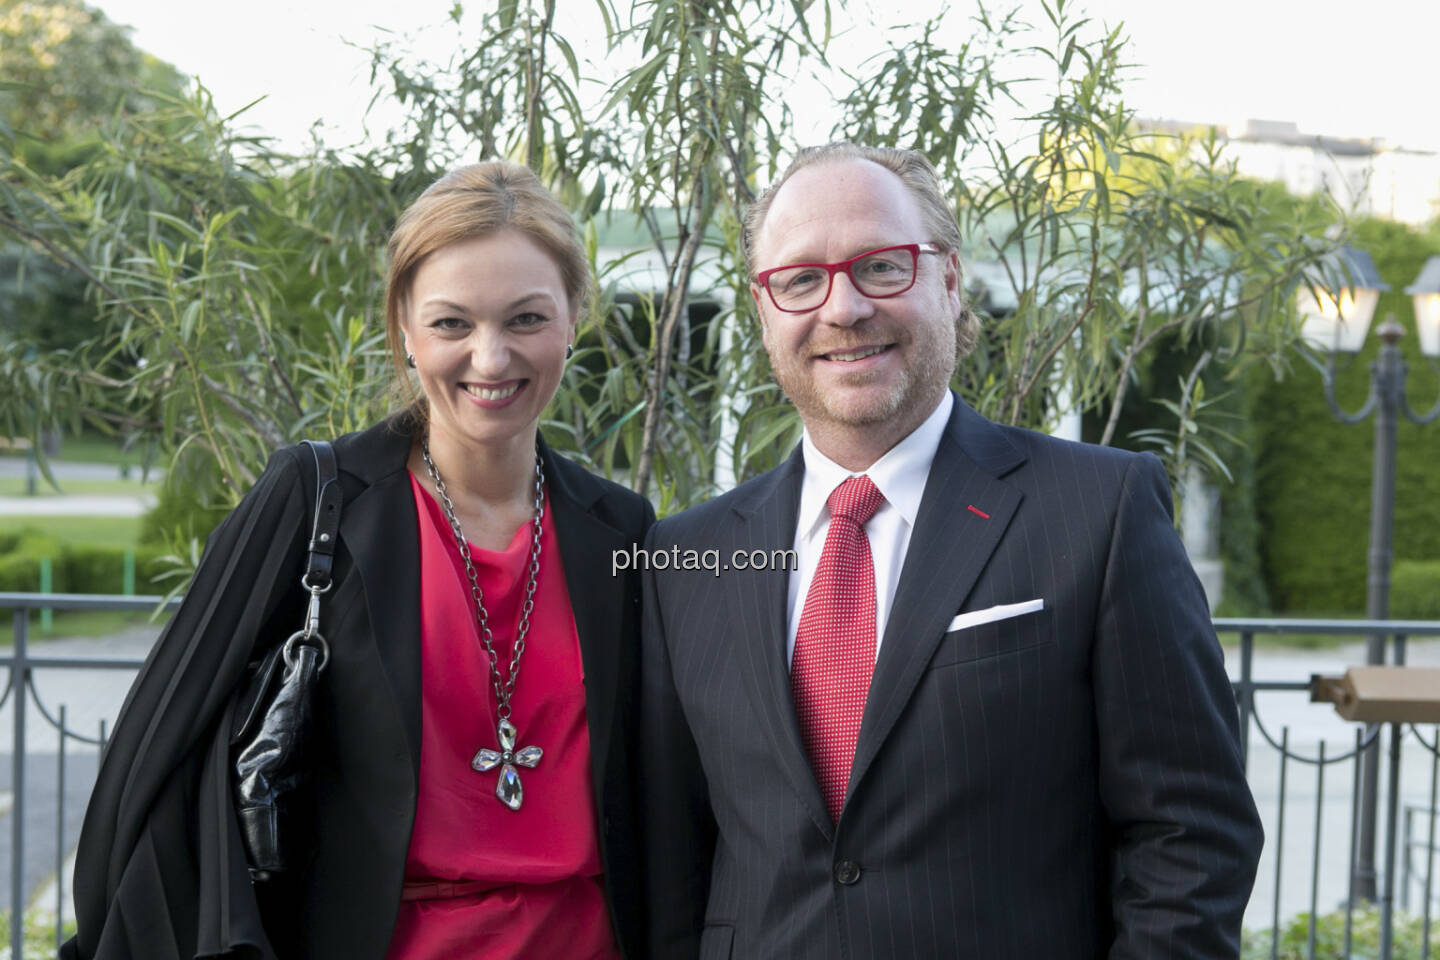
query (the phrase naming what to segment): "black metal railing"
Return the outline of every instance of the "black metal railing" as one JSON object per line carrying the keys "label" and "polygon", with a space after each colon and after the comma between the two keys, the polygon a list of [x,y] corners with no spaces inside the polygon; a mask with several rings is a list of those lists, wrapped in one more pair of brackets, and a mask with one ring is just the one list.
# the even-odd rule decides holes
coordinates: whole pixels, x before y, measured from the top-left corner
{"label": "black metal railing", "polygon": [[[1363,754],[1385,747],[1389,765],[1385,857],[1377,901],[1380,930],[1377,957],[1392,960],[1397,886],[1400,910],[1409,910],[1412,893],[1419,892],[1422,933],[1421,960],[1430,958],[1431,920],[1436,902],[1436,788],[1440,781],[1440,727],[1427,734],[1407,724],[1390,724],[1387,738],[1378,725],[1355,730],[1353,741],[1333,753],[1322,738],[1312,752],[1303,752],[1292,743],[1288,724],[1276,735],[1265,722],[1265,701],[1256,696],[1282,692],[1305,693],[1310,689],[1310,678],[1255,680],[1256,638],[1262,635],[1328,635],[1362,638],[1384,636],[1387,662],[1404,665],[1408,638],[1440,637],[1440,622],[1216,619],[1215,628],[1222,637],[1238,636],[1233,684],[1239,710],[1247,771],[1256,783],[1252,744],[1274,750],[1278,787],[1273,824],[1267,823],[1267,851],[1275,850],[1273,875],[1263,889],[1271,898],[1266,956],[1279,957],[1284,883],[1286,829],[1306,810],[1291,797],[1291,768],[1314,768],[1315,800],[1310,835],[1307,958],[1317,956],[1317,921],[1322,877],[1321,852],[1330,834],[1324,829],[1327,771],[1347,763],[1351,769],[1349,867],[1341,905],[1345,911],[1344,957],[1352,956],[1352,926],[1358,905],[1354,887],[1356,837],[1362,814],[1358,786]],[[108,721],[100,718],[92,734],[68,726],[66,705],[47,706],[34,682],[34,671],[42,669],[136,671],[144,661],[142,657],[36,656],[30,650],[30,620],[33,612],[90,610],[151,612],[163,607],[160,598],[0,593],[0,610],[12,610],[14,641],[8,656],[0,649],[0,666],[8,667],[8,681],[0,698],[0,713],[9,704],[13,727],[10,892],[10,957],[24,956],[28,744],[26,725],[27,701],[58,734],[56,803],[54,939],[58,947],[66,923],[64,863],[75,838],[66,831],[67,744],[105,749]],[[1428,802],[1405,801],[1402,826],[1399,788],[1402,752],[1406,746],[1429,762]],[[128,686],[130,677],[116,678],[117,687]]]}
{"label": "black metal railing", "polygon": [[[1326,770],[1338,764],[1351,764],[1350,823],[1345,892],[1339,905],[1344,915],[1342,941],[1338,957],[1372,956],[1356,952],[1356,915],[1365,899],[1356,894],[1357,879],[1366,876],[1356,856],[1365,821],[1376,822],[1380,795],[1361,790],[1362,770],[1366,754],[1381,751],[1383,726],[1389,728],[1385,742],[1388,777],[1385,790],[1386,823],[1375,908],[1379,911],[1378,938],[1374,955],[1381,960],[1394,958],[1397,880],[1404,892],[1423,873],[1418,957],[1427,960],[1432,956],[1431,933],[1434,910],[1436,789],[1440,768],[1440,727],[1434,728],[1429,739],[1412,723],[1371,724],[1355,731],[1353,745],[1332,754],[1323,738],[1310,754],[1292,748],[1289,726],[1281,728],[1278,739],[1265,723],[1255,695],[1263,692],[1309,693],[1311,679],[1259,681],[1254,678],[1256,635],[1318,635],[1361,638],[1378,643],[1383,663],[1405,665],[1408,639],[1418,637],[1440,637],[1440,623],[1424,621],[1255,620],[1222,618],[1214,621],[1218,635],[1238,635],[1238,679],[1232,680],[1239,708],[1247,771],[1254,786],[1251,750],[1254,733],[1277,754],[1277,793],[1274,827],[1267,831],[1267,849],[1274,850],[1268,957],[1280,957],[1287,813],[1292,813],[1288,778],[1292,764],[1313,767],[1315,799],[1310,845],[1311,864],[1304,957],[1316,958],[1319,927],[1319,892],[1322,875]],[[1429,761],[1429,805],[1412,804],[1401,843],[1399,810],[1403,748],[1408,741]],[[1428,820],[1425,842],[1416,841],[1413,832],[1418,818]],[[1403,880],[1397,870],[1397,853],[1404,859]]]}
{"label": "black metal railing", "polygon": [[[8,677],[0,705],[11,704],[13,747],[11,776],[10,953],[10,958],[24,957],[26,886],[26,797],[28,748],[26,722],[26,700],[32,701],[42,717],[58,734],[56,775],[55,902],[54,938],[57,950],[62,940],[64,928],[64,864],[72,838],[66,836],[65,802],[67,745],[77,742],[104,750],[107,720],[99,720],[94,737],[68,726],[66,705],[50,710],[33,683],[35,669],[74,669],[137,671],[144,659],[136,657],[34,656],[29,649],[31,611],[125,611],[148,612],[178,606],[178,600],[165,604],[161,598],[96,595],[52,595],[0,592],[0,610],[11,609],[13,628],[12,646],[8,656],[0,655],[0,664],[8,668]],[[122,682],[127,688],[131,680],[127,675]]]}

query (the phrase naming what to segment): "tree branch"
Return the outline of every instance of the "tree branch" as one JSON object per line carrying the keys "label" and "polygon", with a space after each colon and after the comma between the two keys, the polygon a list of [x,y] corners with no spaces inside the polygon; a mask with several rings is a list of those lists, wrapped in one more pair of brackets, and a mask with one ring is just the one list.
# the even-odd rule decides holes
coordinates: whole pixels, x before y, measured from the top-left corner
{"label": "tree branch", "polygon": [[8,214],[0,211],[0,227],[8,228],[24,239],[40,245],[57,264],[80,273],[90,283],[102,291],[117,305],[138,317],[145,319],[144,313],[131,306],[122,294],[97,276],[89,266],[66,251],[49,238],[23,225]]}

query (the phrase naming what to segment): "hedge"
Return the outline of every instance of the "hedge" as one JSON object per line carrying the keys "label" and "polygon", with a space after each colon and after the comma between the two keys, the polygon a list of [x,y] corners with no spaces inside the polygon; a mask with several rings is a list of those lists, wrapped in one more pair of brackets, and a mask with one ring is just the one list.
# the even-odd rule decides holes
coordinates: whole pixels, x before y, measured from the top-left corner
{"label": "hedge", "polygon": [[1391,616],[1397,619],[1440,620],[1440,561],[1402,561],[1394,565],[1392,572],[1390,603]]}
{"label": "hedge", "polygon": [[[1204,376],[1206,397],[1213,406],[1207,415],[1210,424],[1234,438],[1233,442],[1218,432],[1205,436],[1232,475],[1229,482],[1217,471],[1208,478],[1220,490],[1219,551],[1224,569],[1223,597],[1215,612],[1218,616],[1265,616],[1272,610],[1259,552],[1261,528],[1257,515],[1255,480],[1258,435],[1253,414],[1260,392],[1266,386],[1268,366],[1230,381],[1218,365],[1212,365]],[[1198,342],[1184,343],[1176,335],[1163,339],[1152,352],[1143,357],[1135,372],[1135,388],[1128,392],[1116,428],[1114,444],[1124,449],[1154,450],[1134,438],[1137,431],[1149,429],[1175,430],[1175,416],[1155,403],[1152,398],[1175,395],[1177,382],[1189,374],[1205,346]],[[1097,443],[1104,428],[1104,411],[1088,411],[1083,418],[1083,440]]]}
{"label": "hedge", "polygon": [[[1326,405],[1321,374],[1297,358],[1285,380],[1263,384],[1255,411],[1257,512],[1260,523],[1259,547],[1265,578],[1276,612],[1362,616],[1365,609],[1374,434],[1374,417],[1357,426],[1337,422]],[[1365,349],[1337,378],[1338,401],[1349,412],[1362,407],[1369,389],[1369,368],[1380,346],[1372,330],[1391,312],[1408,331],[1400,346],[1409,365],[1408,394],[1412,407],[1426,411],[1440,394],[1440,379],[1420,353],[1414,331],[1413,304],[1402,288],[1415,278],[1428,256],[1440,252],[1440,242],[1415,234],[1401,224],[1365,220],[1357,224],[1352,244],[1370,251],[1381,273],[1394,289],[1382,295]],[[1440,459],[1440,425],[1421,427],[1402,419],[1398,427],[1393,552],[1396,561],[1440,558],[1440,474],[1433,467]]]}
{"label": "hedge", "polygon": [[[0,548],[6,555],[0,558],[0,592],[35,592],[41,589],[41,558],[51,558],[51,591],[57,593],[120,594],[123,590],[125,549],[119,547],[61,545],[54,542],[46,543],[42,538],[20,539],[17,546],[8,547],[0,538]],[[151,580],[169,567],[161,559],[167,552],[161,547],[137,547],[135,551],[135,590],[142,594],[158,592]]]}
{"label": "hedge", "polygon": [[1231,473],[1232,480],[1226,483],[1222,477],[1214,478],[1220,492],[1219,549],[1224,571],[1223,595],[1215,614],[1222,616],[1254,617],[1268,615],[1273,609],[1261,551],[1261,542],[1264,532],[1261,522],[1256,479],[1260,441],[1256,410],[1268,367],[1255,367],[1236,382],[1216,384],[1216,390],[1226,391],[1222,409],[1235,417],[1235,423],[1225,425],[1238,442],[1222,444],[1219,451]]}
{"label": "hedge", "polygon": [[184,543],[193,538],[203,543],[229,512],[227,508],[203,505],[197,502],[193,495],[193,487],[173,471],[160,486],[157,503],[143,516],[140,537],[140,544],[159,546],[169,543]]}
{"label": "hedge", "polygon": [[[1380,914],[1377,908],[1355,910],[1349,926],[1350,952],[1345,951],[1347,919],[1344,909],[1315,917],[1316,947],[1313,956],[1321,960],[1354,960],[1378,956]],[[1309,913],[1300,913],[1282,926],[1275,953],[1271,952],[1272,930],[1245,930],[1242,939],[1241,960],[1305,960],[1312,955],[1308,952],[1310,917]],[[1420,960],[1424,954],[1425,924],[1422,917],[1396,910],[1392,917],[1392,960]],[[1429,957],[1440,956],[1440,923],[1431,922],[1429,933]]]}

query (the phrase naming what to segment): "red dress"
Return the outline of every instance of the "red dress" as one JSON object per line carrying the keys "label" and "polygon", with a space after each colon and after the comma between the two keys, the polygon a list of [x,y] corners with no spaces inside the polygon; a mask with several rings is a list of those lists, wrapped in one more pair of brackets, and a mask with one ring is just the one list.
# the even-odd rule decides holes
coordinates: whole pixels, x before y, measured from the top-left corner
{"label": "red dress", "polygon": [[[544,753],[535,769],[518,768],[524,792],[520,811],[511,811],[494,796],[500,770],[478,773],[469,764],[479,748],[497,749],[494,695],[464,565],[442,509],[411,474],[419,521],[422,678],[422,744],[415,820],[405,869],[405,890],[387,957],[391,960],[554,958],[606,960],[619,957],[604,897],[593,794],[581,655],[557,541],[548,509],[542,523],[540,568],[526,648],[511,704],[520,747],[538,745]],[[533,527],[527,522],[502,552],[470,548],[503,676],[507,675],[526,579]]]}

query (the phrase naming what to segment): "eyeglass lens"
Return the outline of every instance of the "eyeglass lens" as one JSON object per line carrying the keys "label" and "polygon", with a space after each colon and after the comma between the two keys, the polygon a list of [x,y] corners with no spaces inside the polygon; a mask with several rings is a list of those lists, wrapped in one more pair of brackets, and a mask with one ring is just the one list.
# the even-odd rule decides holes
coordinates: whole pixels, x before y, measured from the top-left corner
{"label": "eyeglass lens", "polygon": [[[862,294],[873,297],[893,296],[904,292],[914,281],[916,270],[916,255],[911,249],[895,249],[875,252],[849,263],[846,268],[855,287]],[[816,308],[828,298],[833,275],[822,266],[801,265],[777,270],[768,277],[768,287],[778,306],[789,311]]]}

